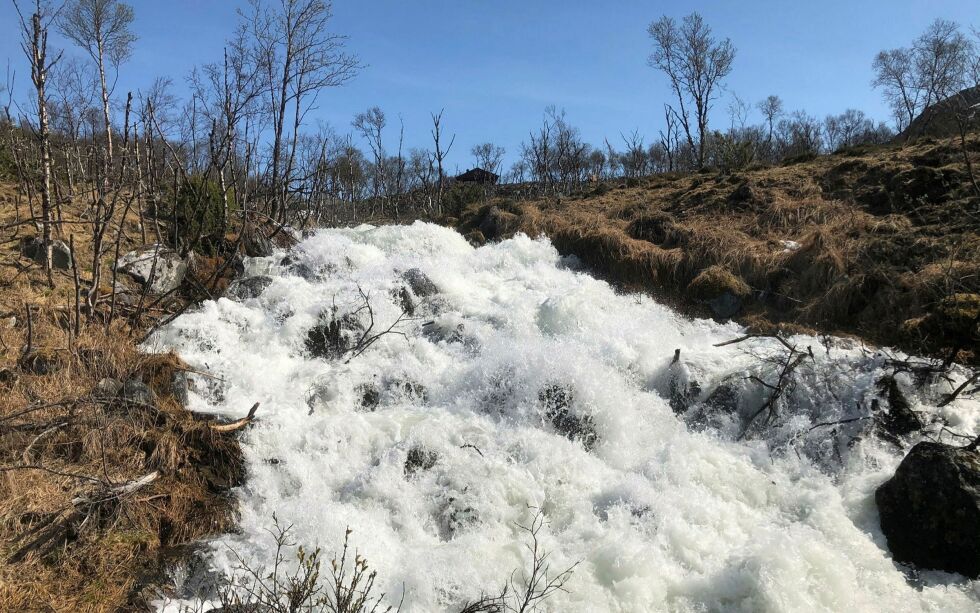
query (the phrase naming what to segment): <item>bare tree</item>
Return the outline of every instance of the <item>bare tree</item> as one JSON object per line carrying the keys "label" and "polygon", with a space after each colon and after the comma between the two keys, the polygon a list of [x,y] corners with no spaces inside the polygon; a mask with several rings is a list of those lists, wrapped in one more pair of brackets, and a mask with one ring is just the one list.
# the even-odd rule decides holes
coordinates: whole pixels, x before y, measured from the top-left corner
{"label": "bare tree", "polygon": [[42,239],[45,251],[45,267],[51,285],[52,247],[51,243],[52,207],[51,189],[52,181],[51,143],[46,86],[50,70],[62,58],[60,53],[52,59],[48,55],[47,39],[50,26],[59,13],[42,0],[35,0],[34,11],[28,19],[24,14],[15,0],[14,5],[20,21],[22,40],[21,47],[31,63],[31,77],[36,91],[38,122],[37,137],[39,142],[41,162],[41,225]]}
{"label": "bare tree", "polygon": [[876,57],[873,64],[875,75],[872,85],[881,89],[886,100],[891,106],[898,130],[904,130],[915,118],[920,108],[921,94],[917,84],[912,53],[907,49],[893,49],[880,52]]}
{"label": "bare tree", "polygon": [[769,95],[763,100],[757,103],[757,107],[763,115],[767,130],[767,137],[766,141],[767,145],[771,147],[773,140],[776,122],[783,112],[783,102],[777,95]]}
{"label": "bare tree", "polygon": [[[875,77],[872,83],[874,87],[880,88],[886,100],[892,107],[898,129],[905,130],[917,116],[956,94],[966,85],[968,76],[977,66],[973,53],[975,47],[955,22],[937,19],[915,40],[910,48],[900,48],[879,52],[873,63]],[[919,127],[924,130],[932,118],[926,116]]]}
{"label": "bare tree", "polygon": [[383,131],[387,123],[386,115],[379,107],[375,106],[362,113],[357,114],[352,123],[353,128],[367,141],[374,158],[374,168],[375,174],[372,186],[372,196],[376,201],[384,196],[384,190],[386,185],[385,174],[386,157],[383,142]]}
{"label": "bare tree", "polygon": [[324,0],[280,0],[270,8],[259,0],[250,0],[251,13],[239,13],[251,36],[255,60],[264,72],[266,106],[272,121],[271,155],[268,180],[272,193],[271,216],[279,221],[286,213],[289,187],[296,158],[300,127],[306,115],[315,107],[318,96],[324,89],[342,85],[354,77],[360,67],[356,57],[345,52],[346,37],[331,32],[332,3]]}
{"label": "bare tree", "polygon": [[677,100],[678,108],[675,112],[691,148],[696,154],[696,167],[704,167],[709,114],[713,101],[717,99],[723,80],[731,72],[736,50],[729,39],[717,40],[713,37],[711,29],[697,12],[683,18],[682,23],[678,25],[674,19],[665,16],[650,25],[648,31],[654,42],[655,48],[649,59],[649,64],[667,75]]}
{"label": "bare tree", "polygon": [[495,174],[498,174],[505,154],[504,148],[489,142],[474,145],[471,150],[476,166]]}
{"label": "bare tree", "polygon": [[443,150],[442,141],[442,130],[441,125],[444,109],[437,114],[431,113],[433,128],[431,132],[434,143],[434,157],[436,164],[438,181],[436,201],[441,213],[442,198],[445,184],[444,161],[450,152],[455,141],[455,133],[451,138],[449,144]]}
{"label": "bare tree", "polygon": [[98,67],[102,97],[102,105],[106,144],[107,161],[110,165],[113,157],[113,145],[110,97],[113,89],[108,83],[105,70],[110,67],[117,71],[120,65],[131,56],[132,45],[136,39],[130,28],[134,19],[134,13],[132,7],[117,0],[72,0],[67,6],[58,23],[61,33],[88,53]]}

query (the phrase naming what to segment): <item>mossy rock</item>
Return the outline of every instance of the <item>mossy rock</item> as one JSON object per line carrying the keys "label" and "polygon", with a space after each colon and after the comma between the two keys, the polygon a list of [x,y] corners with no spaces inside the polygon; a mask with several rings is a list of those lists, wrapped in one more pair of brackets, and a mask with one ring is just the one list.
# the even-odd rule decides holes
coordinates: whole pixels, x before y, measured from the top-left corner
{"label": "mossy rock", "polygon": [[713,265],[699,273],[687,286],[687,292],[693,298],[699,300],[710,300],[727,293],[740,298],[748,296],[751,292],[750,286],[740,277],[718,265]]}

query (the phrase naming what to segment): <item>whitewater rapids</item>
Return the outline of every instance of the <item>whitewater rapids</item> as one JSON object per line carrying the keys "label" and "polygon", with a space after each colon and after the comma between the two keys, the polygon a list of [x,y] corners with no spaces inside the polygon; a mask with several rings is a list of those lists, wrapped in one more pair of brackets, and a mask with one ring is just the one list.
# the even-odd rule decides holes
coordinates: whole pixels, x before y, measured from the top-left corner
{"label": "whitewater rapids", "polygon": [[[582,272],[546,240],[522,236],[476,249],[449,228],[420,224],[321,231],[305,239],[290,253],[247,261],[247,274],[271,276],[273,281],[256,299],[211,301],[159,331],[147,344],[154,351],[174,350],[195,368],[221,378],[197,377],[189,408],[236,419],[260,401],[259,419],[243,438],[248,480],[238,491],[241,533],[223,536],[208,545],[207,562],[217,572],[233,571],[239,556],[270,560],[272,514],[293,527],[294,540],[335,552],[350,526],[352,543],[378,573],[378,586],[407,613],[457,611],[464,602],[498,590],[527,560],[525,525],[539,509],[546,521],[540,535],[554,573],[578,562],[567,588],[543,603],[541,610],[568,612],[720,611],[976,611],[980,605],[980,582],[941,572],[912,573],[892,561],[878,523],[873,491],[890,476],[914,439],[898,447],[874,436],[865,419],[838,426],[817,426],[855,416],[879,394],[875,384],[885,373],[886,354],[847,340],[794,337],[791,342],[814,353],[798,370],[772,424],[738,441],[745,419],[765,398],[765,389],[746,377],[752,374],[772,382],[782,347],[767,338],[714,348],[744,333],[737,325],[685,319],[647,296],[624,294]],[[354,312],[368,296],[378,331],[388,328],[402,313],[400,294],[410,269],[419,269],[439,290],[414,315],[348,363],[310,357],[304,341],[324,311]],[[962,432],[977,432],[980,403],[965,399],[934,409],[947,384],[917,387],[900,377],[917,410]],[[569,414],[595,438],[567,436],[547,411],[548,389],[562,389]],[[725,382],[738,393],[737,411],[712,413],[699,402]],[[436,462],[406,472],[406,459],[414,448]],[[376,390],[376,406],[364,406],[365,390]]]}

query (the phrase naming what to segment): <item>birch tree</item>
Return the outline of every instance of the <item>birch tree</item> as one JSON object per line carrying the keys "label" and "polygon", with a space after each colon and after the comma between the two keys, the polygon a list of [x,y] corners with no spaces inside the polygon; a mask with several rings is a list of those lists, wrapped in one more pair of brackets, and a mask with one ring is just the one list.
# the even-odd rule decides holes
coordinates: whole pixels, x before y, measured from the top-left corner
{"label": "birch tree", "polygon": [[[114,153],[110,99],[119,67],[130,57],[136,37],[130,29],[134,20],[134,11],[130,5],[114,0],[72,0],[66,7],[58,22],[61,33],[85,51],[96,64],[99,74],[106,145],[107,164],[111,165]],[[108,83],[107,68],[111,68],[115,73],[112,87]]]}

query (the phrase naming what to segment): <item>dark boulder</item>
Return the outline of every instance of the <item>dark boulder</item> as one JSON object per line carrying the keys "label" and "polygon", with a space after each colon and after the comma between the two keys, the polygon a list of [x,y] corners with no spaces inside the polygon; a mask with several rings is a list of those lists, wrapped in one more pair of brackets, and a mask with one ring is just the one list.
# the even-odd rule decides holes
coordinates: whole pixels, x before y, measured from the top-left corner
{"label": "dark boulder", "polygon": [[574,401],[573,391],[569,388],[558,384],[553,384],[546,387],[539,392],[538,399],[544,409],[545,416],[551,423],[556,431],[570,440],[581,442],[586,451],[592,450],[598,441],[598,435],[592,417],[588,415],[578,416],[571,411]]}
{"label": "dark boulder", "polygon": [[305,340],[305,346],[308,352],[314,357],[329,359],[338,359],[353,348],[364,333],[364,326],[354,313],[348,313],[338,318],[330,314],[321,315],[320,322],[310,329]]}
{"label": "dark boulder", "polygon": [[240,301],[259,297],[274,281],[271,277],[261,275],[257,275],[235,281],[230,284],[226,293],[229,298]]}
{"label": "dark boulder", "polygon": [[888,546],[897,561],[923,568],[956,572],[975,579],[980,577],[980,451],[930,442],[921,442],[915,446],[903,460],[892,478],[877,489],[875,497],[880,517],[881,528],[887,539]]}
{"label": "dark boulder", "polygon": [[404,466],[404,475],[411,476],[420,471],[425,471],[431,469],[436,463],[439,457],[437,453],[421,445],[414,445],[409,449]]}

